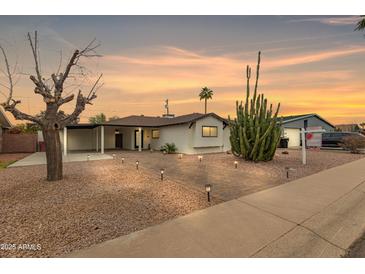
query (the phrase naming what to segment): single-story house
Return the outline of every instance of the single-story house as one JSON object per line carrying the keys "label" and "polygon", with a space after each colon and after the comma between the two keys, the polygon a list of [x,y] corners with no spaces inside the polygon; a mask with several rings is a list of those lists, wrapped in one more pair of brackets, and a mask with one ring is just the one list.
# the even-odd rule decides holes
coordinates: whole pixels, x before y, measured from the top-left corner
{"label": "single-story house", "polygon": [[282,138],[288,138],[288,147],[299,147],[301,144],[301,137],[300,132],[301,128],[305,129],[309,127],[320,127],[327,131],[335,131],[335,126],[317,114],[313,113],[311,114],[293,115],[289,116],[285,116],[281,117],[282,121]]}
{"label": "single-story house", "polygon": [[0,153],[2,152],[3,136],[4,132],[9,129],[10,129],[12,125],[11,124],[4,112],[3,112],[1,108],[0,109]]}
{"label": "single-story house", "polygon": [[193,113],[176,117],[172,116],[155,117],[140,115],[133,115],[99,124],[77,124],[68,126],[60,132],[64,155],[69,151],[95,150],[104,153],[104,149],[146,150],[151,149],[158,150],[166,143],[174,143],[180,153],[191,154],[221,152],[230,150],[229,129],[227,121],[221,117],[214,113],[203,114],[199,113]]}

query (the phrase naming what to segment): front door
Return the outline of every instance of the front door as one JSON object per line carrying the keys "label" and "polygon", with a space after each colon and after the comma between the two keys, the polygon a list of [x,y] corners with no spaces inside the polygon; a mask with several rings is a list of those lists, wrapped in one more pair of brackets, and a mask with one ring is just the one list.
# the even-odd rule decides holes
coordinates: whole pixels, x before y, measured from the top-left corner
{"label": "front door", "polygon": [[123,134],[119,133],[120,134],[115,134],[115,147],[118,149],[122,149],[123,147]]}
{"label": "front door", "polygon": [[[139,134],[140,134],[139,131],[140,130],[135,130],[134,140],[136,150],[138,148],[139,148],[140,137]],[[141,144],[142,146],[141,146],[143,150],[143,143],[144,136],[144,132],[143,130],[141,131],[142,135],[142,144]]]}

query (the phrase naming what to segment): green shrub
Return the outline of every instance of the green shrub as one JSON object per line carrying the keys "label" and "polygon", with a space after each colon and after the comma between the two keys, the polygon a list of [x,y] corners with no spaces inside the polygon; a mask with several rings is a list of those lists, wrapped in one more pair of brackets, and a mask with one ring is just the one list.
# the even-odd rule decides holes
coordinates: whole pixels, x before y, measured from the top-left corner
{"label": "green shrub", "polygon": [[177,150],[177,148],[175,144],[173,143],[167,143],[163,146],[162,146],[160,150],[163,152],[165,152],[169,154],[171,153],[175,153]]}

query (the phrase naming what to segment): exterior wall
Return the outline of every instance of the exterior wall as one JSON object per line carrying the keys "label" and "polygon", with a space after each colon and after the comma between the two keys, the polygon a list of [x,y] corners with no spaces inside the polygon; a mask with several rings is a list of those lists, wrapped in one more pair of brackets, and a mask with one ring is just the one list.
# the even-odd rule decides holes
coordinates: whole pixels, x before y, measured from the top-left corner
{"label": "exterior wall", "polygon": [[283,133],[283,137],[285,138],[289,138],[288,145],[288,147],[299,147],[300,145],[300,129],[288,128],[284,128]]}
{"label": "exterior wall", "polygon": [[[160,139],[151,139],[151,148],[157,150],[166,143],[175,143],[179,152],[189,154],[212,153],[220,152],[230,150],[229,134],[229,128],[227,127],[223,130],[223,122],[213,117],[206,117],[206,118],[196,121],[190,129],[188,123],[182,125],[168,126],[159,128],[160,132]],[[202,126],[217,126],[218,132],[218,137],[202,137]]]}
{"label": "exterior wall", "polygon": [[[206,117],[206,118],[198,120],[194,125],[193,127],[194,131],[193,147],[196,148],[209,147],[213,147],[220,148],[220,151],[224,150],[223,149],[223,122],[213,117]],[[217,137],[203,137],[202,134],[202,127],[204,126],[213,126],[217,127],[218,131]]]}
{"label": "exterior wall", "polygon": [[[96,148],[96,138],[95,133],[93,129],[67,129],[67,146],[69,151],[76,150],[95,150]],[[60,134],[60,135],[62,146],[63,148],[63,130]]]}
{"label": "exterior wall", "polygon": [[11,153],[30,152],[28,153],[36,152],[37,146],[37,134],[3,134],[2,137],[2,152],[5,153]]}
{"label": "exterior wall", "polygon": [[229,151],[231,150],[230,135],[230,130],[228,125],[224,128],[223,133],[223,150],[224,152]]}
{"label": "exterior wall", "polygon": [[166,143],[175,143],[178,149],[178,152],[190,154],[193,154],[194,152],[192,145],[192,129],[189,129],[189,124],[185,124],[181,125],[169,126],[159,128],[160,132],[160,139],[151,139],[150,144],[151,142],[151,148],[157,150]]}
{"label": "exterior wall", "polygon": [[283,127],[286,128],[295,128],[299,129],[304,127],[304,120],[308,120],[308,127],[311,127],[320,126],[327,131],[334,131],[334,128],[329,125],[316,117],[311,117],[309,118],[301,119],[299,120],[283,124]]}

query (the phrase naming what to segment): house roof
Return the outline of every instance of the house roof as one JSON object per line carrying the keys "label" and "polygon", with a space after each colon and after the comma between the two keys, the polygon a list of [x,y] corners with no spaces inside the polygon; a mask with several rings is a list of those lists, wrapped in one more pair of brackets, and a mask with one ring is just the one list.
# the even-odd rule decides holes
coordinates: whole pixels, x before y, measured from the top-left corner
{"label": "house roof", "polygon": [[326,123],[330,126],[334,128],[335,128],[335,126],[317,114],[315,113],[311,113],[309,114],[293,115],[287,116],[283,116],[281,117],[282,121],[282,124],[284,124],[295,121],[307,118],[316,117]]}
{"label": "house roof", "polygon": [[85,123],[76,124],[67,126],[67,128],[71,129],[82,128],[87,129],[91,129],[102,125],[109,126],[115,126],[138,127],[159,127],[191,123],[203,118],[208,117],[213,117],[221,121],[227,125],[228,121],[214,113],[200,114],[202,113],[190,113],[192,114],[183,115],[171,118],[163,117],[150,116],[138,115],[133,115],[113,120],[103,123],[99,124]]}
{"label": "house roof", "polygon": [[3,128],[11,128],[12,125],[11,124],[6,115],[2,110],[0,107],[0,126]]}
{"label": "house roof", "polygon": [[104,125],[123,126],[148,127],[158,127],[176,125],[195,122],[200,119],[207,117],[214,117],[222,122],[227,123],[227,121],[221,117],[214,113],[203,114],[199,113],[190,113],[192,114],[183,115],[171,118],[163,117],[157,117],[140,115],[140,116],[136,115],[128,116],[123,118],[117,119],[104,123]]}

